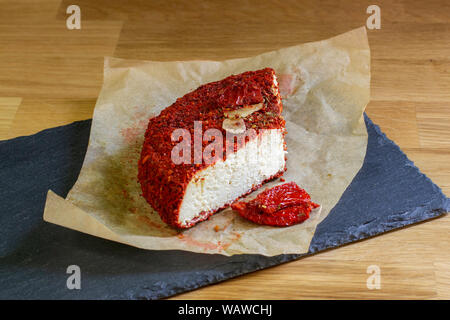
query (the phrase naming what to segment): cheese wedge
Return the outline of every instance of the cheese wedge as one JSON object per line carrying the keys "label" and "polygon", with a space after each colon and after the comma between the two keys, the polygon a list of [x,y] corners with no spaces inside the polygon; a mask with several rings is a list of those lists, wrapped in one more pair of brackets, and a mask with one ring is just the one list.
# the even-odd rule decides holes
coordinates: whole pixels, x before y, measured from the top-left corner
{"label": "cheese wedge", "polygon": [[274,69],[266,68],[258,71],[250,71],[228,77],[222,80],[206,84],[180,98],[173,104],[161,112],[159,116],[150,119],[141,153],[138,176],[144,198],[166,223],[178,228],[189,228],[232,203],[240,197],[258,188],[264,183],[283,174],[286,167],[285,122],[282,116],[282,104]]}

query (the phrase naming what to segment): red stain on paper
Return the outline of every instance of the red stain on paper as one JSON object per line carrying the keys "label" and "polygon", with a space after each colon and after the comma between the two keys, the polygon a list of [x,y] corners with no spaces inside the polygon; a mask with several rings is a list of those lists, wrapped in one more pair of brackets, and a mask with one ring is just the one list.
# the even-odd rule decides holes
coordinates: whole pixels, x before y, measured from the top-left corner
{"label": "red stain on paper", "polygon": [[205,251],[210,250],[215,250],[219,249],[219,245],[218,244],[210,243],[199,241],[185,234],[180,234],[176,236],[180,239],[180,240],[184,242],[188,245],[197,247],[201,248]]}
{"label": "red stain on paper", "polygon": [[120,131],[122,136],[127,143],[130,144],[135,143],[138,137],[143,137],[148,123],[148,120],[140,120],[132,126],[127,128],[125,128]]}
{"label": "red stain on paper", "polygon": [[137,219],[141,222],[145,224],[149,227],[153,229],[157,229],[162,233],[168,235],[174,236],[178,234],[178,232],[165,224],[156,222],[151,220],[151,219],[146,216],[140,215]]}
{"label": "red stain on paper", "polygon": [[220,252],[229,248],[233,242],[237,241],[241,238],[241,234],[240,234],[236,232],[232,232],[233,235],[229,241],[222,243],[223,242],[219,241],[216,243],[205,242],[197,240],[186,234],[180,233],[177,236],[180,240],[184,242],[188,245],[197,247],[203,249],[204,252],[209,251],[216,250]]}
{"label": "red stain on paper", "polygon": [[140,216],[139,215],[138,220],[144,223],[150,227],[160,229],[164,227],[164,226],[153,221],[147,217],[145,216]]}
{"label": "red stain on paper", "polygon": [[282,96],[285,97],[290,95],[294,92],[295,84],[295,75],[289,74],[280,74],[278,78],[279,85],[279,89]]}

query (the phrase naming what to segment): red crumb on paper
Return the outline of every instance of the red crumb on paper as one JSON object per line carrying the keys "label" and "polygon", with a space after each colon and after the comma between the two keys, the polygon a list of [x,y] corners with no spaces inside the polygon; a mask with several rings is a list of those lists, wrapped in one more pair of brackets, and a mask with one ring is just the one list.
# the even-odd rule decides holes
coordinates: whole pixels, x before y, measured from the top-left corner
{"label": "red crumb on paper", "polygon": [[242,235],[241,234],[237,232],[233,232],[234,238],[232,240],[236,241],[240,239]]}
{"label": "red crumb on paper", "polygon": [[129,211],[130,212],[134,214],[137,212],[137,208],[136,207],[132,207],[128,209]]}
{"label": "red crumb on paper", "polygon": [[125,199],[130,199],[130,196],[127,190],[123,189],[122,192],[123,195]]}
{"label": "red crumb on paper", "polygon": [[122,195],[125,202],[129,202],[130,204],[134,202],[135,202],[135,200],[130,194],[128,190],[124,189],[122,189],[120,193],[118,193]]}
{"label": "red crumb on paper", "polygon": [[244,218],[258,224],[283,227],[300,223],[308,219],[311,211],[320,206],[311,201],[310,195],[303,189],[302,189],[294,182],[289,182],[266,190],[261,193],[253,200],[246,202],[236,202],[231,205],[232,209],[236,211]]}

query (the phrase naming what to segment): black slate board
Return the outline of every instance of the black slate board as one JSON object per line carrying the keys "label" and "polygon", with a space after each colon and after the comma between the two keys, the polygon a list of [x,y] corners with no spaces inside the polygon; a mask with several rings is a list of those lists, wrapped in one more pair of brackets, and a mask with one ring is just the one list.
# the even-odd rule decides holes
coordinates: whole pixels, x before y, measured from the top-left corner
{"label": "black slate board", "polygon": [[[34,135],[0,142],[0,299],[153,299],[165,297],[299,258],[299,255],[282,255],[274,257],[266,257],[258,255],[239,255],[231,257],[176,251],[147,251],[105,240],[44,222],[42,218],[47,190],[51,189],[60,195],[65,196],[77,178],[87,146],[91,122],[87,120],[43,131]],[[443,215],[450,210],[450,200],[444,196],[440,189],[418,170],[393,142],[389,140],[369,118],[365,116],[369,137],[368,148],[363,166],[336,206],[318,227],[310,247],[310,254],[382,233],[394,229]],[[81,269],[81,290],[67,290],[66,283],[68,276],[65,271],[69,265],[78,265]]]}

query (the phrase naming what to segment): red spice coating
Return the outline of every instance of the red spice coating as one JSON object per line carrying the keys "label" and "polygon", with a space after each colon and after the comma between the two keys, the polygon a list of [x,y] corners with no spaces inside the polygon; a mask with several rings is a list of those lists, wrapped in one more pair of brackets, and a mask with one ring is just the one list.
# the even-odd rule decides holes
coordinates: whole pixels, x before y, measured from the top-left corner
{"label": "red spice coating", "polygon": [[[199,164],[194,164],[194,143],[191,144],[191,164],[174,164],[171,159],[171,150],[180,142],[171,140],[172,133],[175,129],[184,128],[190,132],[192,143],[194,138],[194,121],[202,121],[202,133],[211,128],[221,130],[223,137],[223,159],[226,159],[226,133],[222,126],[224,115],[224,110],[234,110],[246,105],[263,103],[263,108],[243,119],[247,129],[252,128],[259,135],[263,129],[280,129],[284,131],[285,122],[281,115],[282,109],[281,98],[278,91],[278,86],[274,84],[274,70],[269,68],[256,71],[250,71],[237,75],[230,76],[222,80],[206,84],[187,94],[162,111],[159,116],[150,119],[148,125],[138,165],[138,178],[141,185],[142,194],[147,201],[160,215],[163,221],[170,225],[180,228],[187,228],[199,221],[204,220],[217,211],[204,213],[198,218],[187,225],[180,225],[178,219],[179,211],[187,185],[196,173],[210,166],[203,161]],[[243,147],[247,140],[238,139],[234,147],[234,152]],[[202,141],[202,150],[212,142]],[[280,176],[281,172],[274,176]]]}
{"label": "red spice coating", "polygon": [[300,223],[308,219],[312,209],[319,207],[319,205],[311,201],[309,194],[298,186],[295,182],[290,182],[268,189],[261,193],[254,199],[248,202],[237,202],[232,204],[232,209],[237,211],[241,216],[255,223],[260,224],[274,226],[289,226]]}

